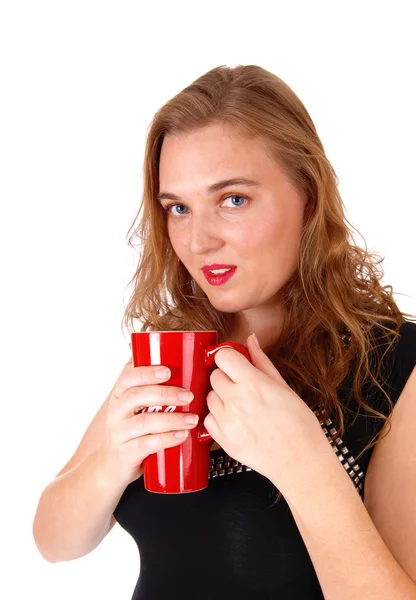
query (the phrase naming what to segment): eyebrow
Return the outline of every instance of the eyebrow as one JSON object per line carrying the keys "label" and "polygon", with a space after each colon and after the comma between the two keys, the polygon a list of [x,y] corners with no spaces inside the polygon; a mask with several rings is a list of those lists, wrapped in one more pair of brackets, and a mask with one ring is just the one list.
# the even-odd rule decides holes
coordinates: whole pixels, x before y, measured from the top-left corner
{"label": "eyebrow", "polygon": [[[226,187],[237,185],[241,185],[253,187],[257,187],[262,184],[258,181],[257,181],[243,177],[235,177],[219,181],[209,186],[206,190],[208,194],[214,193]],[[180,201],[182,199],[180,197],[172,193],[165,192],[161,192],[157,194],[157,199],[160,201],[164,199],[168,199],[176,201]]]}

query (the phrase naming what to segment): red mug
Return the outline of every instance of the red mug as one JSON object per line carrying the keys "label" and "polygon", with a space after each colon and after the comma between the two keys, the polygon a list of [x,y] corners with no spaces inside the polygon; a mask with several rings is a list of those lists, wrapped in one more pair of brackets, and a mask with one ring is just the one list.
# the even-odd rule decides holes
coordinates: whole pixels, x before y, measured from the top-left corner
{"label": "red mug", "polygon": [[150,331],[131,333],[131,340],[133,366],[167,366],[172,371],[169,381],[157,385],[169,385],[181,387],[192,392],[195,396],[188,406],[154,406],[142,408],[140,412],[191,412],[199,415],[199,420],[196,426],[189,431],[187,438],[180,444],[150,455],[143,461],[144,479],[144,487],[148,492],[173,494],[193,492],[205,489],[208,485],[209,461],[212,438],[202,423],[209,412],[206,399],[211,388],[209,379],[212,372],[216,367],[214,356],[217,351],[226,347],[230,347],[240,352],[251,362],[250,355],[245,345],[235,342],[227,341],[217,344],[217,331]]}

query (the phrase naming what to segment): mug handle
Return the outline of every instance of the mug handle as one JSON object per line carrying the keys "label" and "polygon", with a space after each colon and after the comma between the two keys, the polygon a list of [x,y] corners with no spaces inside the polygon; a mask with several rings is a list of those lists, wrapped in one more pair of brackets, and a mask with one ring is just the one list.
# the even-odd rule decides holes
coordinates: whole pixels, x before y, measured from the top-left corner
{"label": "mug handle", "polygon": [[[229,347],[234,349],[238,351],[242,354],[248,359],[250,363],[252,362],[248,351],[247,347],[241,343],[229,341],[225,341],[223,342],[206,348],[205,353],[205,366],[208,368],[215,366],[214,357],[217,351],[223,348]],[[208,441],[212,441],[213,439],[209,433],[203,425],[197,435],[197,439],[203,442]]]}

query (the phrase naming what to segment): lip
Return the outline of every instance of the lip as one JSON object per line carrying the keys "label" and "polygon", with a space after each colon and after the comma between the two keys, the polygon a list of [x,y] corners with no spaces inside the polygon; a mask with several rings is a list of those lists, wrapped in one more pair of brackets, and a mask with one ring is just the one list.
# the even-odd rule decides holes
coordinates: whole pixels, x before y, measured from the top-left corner
{"label": "lip", "polygon": [[[216,286],[224,284],[227,281],[236,273],[237,267],[233,265],[210,265],[209,267],[207,266],[203,267],[202,269],[207,280],[210,284]],[[209,269],[219,269],[222,268],[231,268],[227,273],[215,275],[209,272]]]}
{"label": "lip", "polygon": [[211,264],[209,265],[205,265],[202,269],[204,272],[205,273],[210,270],[215,269],[232,268],[236,268],[236,265],[226,264]]}

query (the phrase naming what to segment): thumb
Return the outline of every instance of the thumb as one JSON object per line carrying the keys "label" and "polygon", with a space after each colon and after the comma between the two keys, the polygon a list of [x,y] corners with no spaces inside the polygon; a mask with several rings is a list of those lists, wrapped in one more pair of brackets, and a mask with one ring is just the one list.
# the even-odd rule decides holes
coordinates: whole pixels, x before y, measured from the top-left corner
{"label": "thumb", "polygon": [[278,383],[288,388],[290,387],[285,381],[277,369],[272,362],[259,346],[257,338],[253,332],[247,339],[247,346],[249,351],[253,366],[265,374],[269,376]]}

